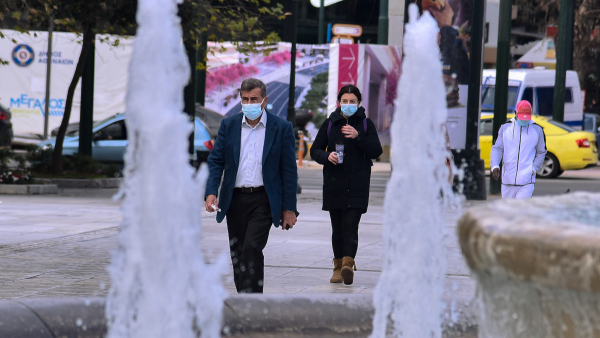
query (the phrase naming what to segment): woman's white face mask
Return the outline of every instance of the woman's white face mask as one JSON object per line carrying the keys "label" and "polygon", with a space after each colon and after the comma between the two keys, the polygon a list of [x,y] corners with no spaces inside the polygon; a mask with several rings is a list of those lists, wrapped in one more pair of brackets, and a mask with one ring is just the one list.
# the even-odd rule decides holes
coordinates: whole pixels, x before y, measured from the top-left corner
{"label": "woman's white face mask", "polygon": [[358,104],[341,104],[341,110],[344,115],[348,117],[349,117],[355,114],[358,108]]}

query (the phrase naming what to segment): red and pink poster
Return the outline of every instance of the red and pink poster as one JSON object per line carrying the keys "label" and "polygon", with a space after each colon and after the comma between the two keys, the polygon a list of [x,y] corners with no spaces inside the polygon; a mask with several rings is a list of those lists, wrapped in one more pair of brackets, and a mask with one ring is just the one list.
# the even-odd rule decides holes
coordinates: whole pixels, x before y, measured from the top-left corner
{"label": "red and pink poster", "polygon": [[355,44],[349,45],[339,45],[339,62],[338,89],[348,84],[357,85],[358,69],[358,65],[359,45]]}
{"label": "red and pink poster", "polygon": [[337,94],[343,85],[352,84],[358,87],[362,95],[361,105],[365,108],[367,116],[374,122],[383,145],[389,145],[389,131],[395,110],[394,103],[396,96],[398,80],[400,76],[401,56],[401,49],[395,46],[352,44],[330,44],[330,50],[329,79],[327,109],[328,114],[332,112],[337,108]]}

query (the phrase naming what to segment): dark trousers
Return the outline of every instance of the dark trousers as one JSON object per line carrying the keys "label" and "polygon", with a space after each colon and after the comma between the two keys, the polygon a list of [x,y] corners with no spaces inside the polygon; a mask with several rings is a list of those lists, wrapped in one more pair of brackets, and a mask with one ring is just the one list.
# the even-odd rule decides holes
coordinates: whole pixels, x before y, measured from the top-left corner
{"label": "dark trousers", "polygon": [[235,287],[238,293],[262,293],[264,280],[264,257],[262,252],[266,245],[272,224],[272,217],[267,193],[263,190],[258,192],[246,193],[235,191],[232,200],[231,205],[226,216],[231,256],[233,267]]}
{"label": "dark trousers", "polygon": [[332,243],[334,258],[340,259],[346,256],[355,258],[358,246],[358,228],[362,213],[362,209],[335,209],[329,211],[332,227]]}

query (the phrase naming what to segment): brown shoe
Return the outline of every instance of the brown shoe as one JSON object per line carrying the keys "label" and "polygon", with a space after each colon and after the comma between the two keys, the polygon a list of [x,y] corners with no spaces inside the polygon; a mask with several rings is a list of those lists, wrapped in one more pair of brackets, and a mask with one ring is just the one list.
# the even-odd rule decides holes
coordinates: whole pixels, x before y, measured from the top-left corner
{"label": "brown shoe", "polygon": [[343,281],[345,285],[349,285],[353,284],[353,278],[354,276],[353,267],[355,272],[356,270],[356,265],[354,259],[351,257],[347,256],[343,258],[342,263],[341,275],[343,279]]}
{"label": "brown shoe", "polygon": [[330,280],[331,283],[342,283],[343,279],[341,274],[342,264],[342,259],[335,259],[334,257],[333,262],[334,264],[333,275]]}

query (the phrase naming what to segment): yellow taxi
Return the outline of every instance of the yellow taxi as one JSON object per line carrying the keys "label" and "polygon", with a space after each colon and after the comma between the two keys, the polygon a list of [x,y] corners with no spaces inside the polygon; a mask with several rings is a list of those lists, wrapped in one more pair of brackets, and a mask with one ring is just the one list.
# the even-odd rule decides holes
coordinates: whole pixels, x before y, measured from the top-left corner
{"label": "yellow taxi", "polygon": [[[589,132],[578,131],[564,124],[552,120],[546,117],[533,115],[532,119],[543,128],[546,138],[546,143],[547,153],[541,170],[537,172],[537,177],[552,178],[559,176],[566,170],[576,170],[596,166],[598,159],[598,151],[594,134]],[[481,158],[484,160],[486,169],[490,169],[490,161],[492,141],[493,115],[482,115],[480,125],[480,144]],[[508,119],[514,117],[514,114],[508,114]]]}

